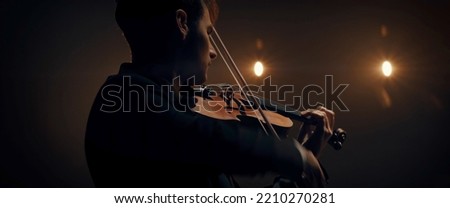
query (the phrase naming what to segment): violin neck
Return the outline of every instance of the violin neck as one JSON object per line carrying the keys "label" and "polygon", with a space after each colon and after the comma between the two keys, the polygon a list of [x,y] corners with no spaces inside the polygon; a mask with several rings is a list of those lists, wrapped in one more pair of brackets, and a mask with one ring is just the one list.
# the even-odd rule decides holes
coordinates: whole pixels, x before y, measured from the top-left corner
{"label": "violin neck", "polygon": [[280,103],[279,102],[268,99],[255,95],[253,96],[257,99],[258,99],[260,103],[262,108],[267,110],[276,112],[284,116],[291,118],[291,119],[299,121],[310,124],[314,124],[314,122],[308,117],[306,117],[300,114],[297,110],[293,108]]}

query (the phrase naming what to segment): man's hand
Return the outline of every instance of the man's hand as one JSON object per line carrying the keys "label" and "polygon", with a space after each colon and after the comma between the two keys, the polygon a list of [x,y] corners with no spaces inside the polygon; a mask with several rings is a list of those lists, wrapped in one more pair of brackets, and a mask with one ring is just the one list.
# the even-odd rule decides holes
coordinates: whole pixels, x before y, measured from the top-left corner
{"label": "man's hand", "polygon": [[335,116],[334,112],[323,107],[320,107],[316,109],[309,109],[300,113],[305,117],[309,117],[314,120],[316,124],[315,126],[309,125],[304,124],[301,129],[299,135],[299,141],[302,143],[304,147],[312,151],[313,155],[317,157],[319,156],[321,151],[325,146],[332,134],[334,126]]}

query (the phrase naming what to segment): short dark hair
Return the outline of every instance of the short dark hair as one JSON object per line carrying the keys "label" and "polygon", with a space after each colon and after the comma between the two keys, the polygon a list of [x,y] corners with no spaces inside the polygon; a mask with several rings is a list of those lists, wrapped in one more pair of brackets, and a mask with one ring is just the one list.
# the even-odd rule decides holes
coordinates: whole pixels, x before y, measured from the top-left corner
{"label": "short dark hair", "polygon": [[175,11],[178,9],[182,9],[186,11],[189,16],[190,14],[193,18],[192,21],[196,21],[200,18],[203,13],[202,3],[204,3],[208,9],[210,13],[211,21],[214,22],[217,18],[219,10],[218,5],[216,0],[150,0],[116,0],[117,4],[116,11],[116,19],[127,18],[139,18],[150,19],[171,11]]}
{"label": "short dark hair", "polygon": [[167,55],[172,52],[174,44],[173,39],[176,34],[176,23],[174,18],[176,10],[183,9],[188,15],[188,25],[193,26],[197,23],[204,13],[203,8],[203,3],[208,9],[212,22],[216,21],[218,14],[218,6],[216,0],[129,0],[117,0],[117,3],[115,15],[116,21],[128,42],[133,55],[143,52],[147,53],[148,58],[164,61]]}

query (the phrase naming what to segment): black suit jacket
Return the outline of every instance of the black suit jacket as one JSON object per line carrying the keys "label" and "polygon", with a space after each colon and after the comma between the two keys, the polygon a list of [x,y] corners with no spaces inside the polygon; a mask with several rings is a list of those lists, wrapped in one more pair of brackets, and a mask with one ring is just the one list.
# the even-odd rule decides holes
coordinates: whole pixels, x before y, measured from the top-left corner
{"label": "black suit jacket", "polygon": [[302,159],[296,147],[297,141],[290,139],[277,140],[264,134],[261,130],[249,127],[244,127],[237,121],[225,121],[214,119],[192,112],[184,107],[194,99],[190,94],[185,101],[171,91],[168,82],[152,76],[149,68],[138,68],[130,64],[123,64],[118,74],[109,77],[98,92],[89,115],[85,138],[85,148],[88,165],[93,181],[97,187],[234,187],[238,185],[231,179],[230,174],[256,174],[268,172],[278,173],[294,181],[299,179],[302,171]]}

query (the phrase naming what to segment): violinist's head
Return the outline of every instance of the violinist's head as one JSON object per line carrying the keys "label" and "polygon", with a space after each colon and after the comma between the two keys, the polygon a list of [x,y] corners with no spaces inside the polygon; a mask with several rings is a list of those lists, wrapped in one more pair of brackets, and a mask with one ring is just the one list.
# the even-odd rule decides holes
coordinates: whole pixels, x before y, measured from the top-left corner
{"label": "violinist's head", "polygon": [[172,71],[165,72],[179,76],[184,80],[194,76],[197,85],[206,81],[207,75],[207,70],[211,62],[217,55],[209,40],[209,35],[212,31],[218,12],[218,8],[216,0],[117,0],[116,16],[116,20],[130,46],[132,57],[132,62],[136,64],[143,65],[155,64],[162,65],[168,65]]}

